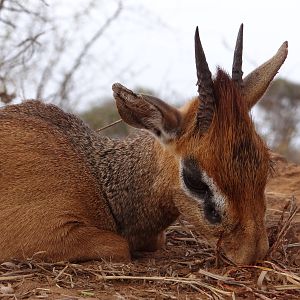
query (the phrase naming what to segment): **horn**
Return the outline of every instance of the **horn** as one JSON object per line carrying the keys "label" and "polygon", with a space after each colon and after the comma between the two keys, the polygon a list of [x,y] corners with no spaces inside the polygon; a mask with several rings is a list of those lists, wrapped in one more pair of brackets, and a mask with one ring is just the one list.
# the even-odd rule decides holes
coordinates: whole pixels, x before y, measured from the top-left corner
{"label": "horn", "polygon": [[197,115],[197,127],[200,132],[203,133],[209,129],[213,116],[214,112],[214,105],[215,101],[213,91],[213,84],[211,75],[202,46],[199,35],[198,25],[195,32],[195,53],[197,76],[197,80],[198,92],[200,100],[200,103]]}
{"label": "horn", "polygon": [[242,78],[243,74],[242,69],[242,62],[243,42],[243,24],[241,24],[239,30],[237,38],[236,43],[233,60],[232,73],[232,80],[237,83],[238,86],[242,86]]}

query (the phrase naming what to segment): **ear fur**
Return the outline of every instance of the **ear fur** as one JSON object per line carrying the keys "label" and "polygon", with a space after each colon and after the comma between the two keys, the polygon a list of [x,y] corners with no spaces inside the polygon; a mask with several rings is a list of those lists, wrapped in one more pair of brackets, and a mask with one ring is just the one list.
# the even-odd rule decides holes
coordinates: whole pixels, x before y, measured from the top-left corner
{"label": "ear fur", "polygon": [[286,59],[288,52],[288,42],[284,42],[275,55],[270,59],[249,74],[243,81],[243,86],[244,84],[243,91],[245,100],[248,104],[249,110],[257,103],[266,91],[270,83],[273,79]]}
{"label": "ear fur", "polygon": [[118,83],[114,83],[112,87],[113,93],[120,116],[126,123],[134,127],[148,130],[150,132],[163,142],[166,143],[175,138],[180,130],[181,114],[177,109],[167,104],[163,101],[155,97],[141,94],[136,94],[130,90]]}

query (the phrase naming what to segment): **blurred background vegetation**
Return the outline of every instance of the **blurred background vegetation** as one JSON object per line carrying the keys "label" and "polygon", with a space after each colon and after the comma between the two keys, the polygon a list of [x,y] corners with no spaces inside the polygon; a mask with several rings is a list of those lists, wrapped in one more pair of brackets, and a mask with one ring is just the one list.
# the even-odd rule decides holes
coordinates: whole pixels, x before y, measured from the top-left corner
{"label": "blurred background vegetation", "polygon": [[294,83],[284,79],[279,79],[274,80],[263,98],[259,103],[258,108],[262,110],[263,116],[262,121],[258,123],[259,129],[266,140],[271,149],[285,156],[288,160],[300,163],[300,145],[299,141],[300,135],[300,84]]}
{"label": "blurred background vegetation", "polygon": [[[78,114],[95,129],[101,128],[119,119],[113,100],[108,94],[99,93],[101,89],[110,91],[111,84],[118,80],[130,82],[144,72],[142,67],[135,64],[135,54],[127,60],[119,59],[119,53],[124,50],[115,46],[114,39],[119,37],[111,33],[111,27],[118,28],[118,34],[123,31],[119,24],[128,23],[130,34],[138,27],[143,26],[151,31],[153,27],[160,28],[167,26],[158,16],[150,12],[137,1],[111,1],[89,0],[79,2],[75,1],[15,0],[0,0],[0,98],[2,105],[19,102],[23,99],[34,98],[53,103],[67,110]],[[265,138],[271,149],[282,154],[292,161],[300,162],[300,84],[279,78],[274,81],[254,112],[258,129]],[[150,94],[154,94],[166,100],[173,99],[173,104],[179,105],[196,93],[196,89],[182,97],[175,95],[169,84],[165,84],[154,91],[145,86],[129,86],[136,91]],[[123,137],[129,134],[131,129],[122,122],[101,132],[105,135]],[[98,45],[97,52],[90,51]],[[71,10],[70,3],[74,3]],[[155,60],[153,56],[153,65]]]}

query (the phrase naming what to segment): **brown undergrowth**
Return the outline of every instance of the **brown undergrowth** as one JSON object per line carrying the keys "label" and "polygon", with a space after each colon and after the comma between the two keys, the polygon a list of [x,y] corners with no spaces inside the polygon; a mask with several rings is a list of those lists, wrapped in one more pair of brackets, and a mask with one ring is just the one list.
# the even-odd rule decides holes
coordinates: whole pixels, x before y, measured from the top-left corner
{"label": "brown undergrowth", "polygon": [[263,261],[254,266],[236,266],[230,263],[221,255],[209,246],[198,236],[194,234],[190,225],[183,221],[168,228],[166,249],[153,253],[144,254],[129,264],[125,264],[106,262],[92,262],[81,264],[76,264],[61,262],[50,264],[31,259],[22,262],[18,261],[5,262],[0,265],[0,298],[13,299],[178,299],[300,299],[300,216],[294,198],[280,210],[268,212],[268,219],[269,237],[271,245],[268,257]]}

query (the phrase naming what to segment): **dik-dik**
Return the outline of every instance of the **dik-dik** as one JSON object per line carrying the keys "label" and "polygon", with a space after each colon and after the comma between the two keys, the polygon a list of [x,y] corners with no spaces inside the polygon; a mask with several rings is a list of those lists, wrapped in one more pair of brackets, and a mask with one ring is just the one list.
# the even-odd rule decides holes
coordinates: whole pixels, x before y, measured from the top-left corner
{"label": "dik-dik", "polygon": [[229,258],[237,263],[251,263],[264,257],[268,249],[268,242],[264,221],[266,207],[264,192],[270,168],[270,158],[267,147],[255,130],[249,112],[264,93],[287,56],[287,42],[283,43],[275,56],[242,79],[242,49],[243,29],[241,25],[234,54],[232,77],[219,68],[215,77],[211,76],[201,44],[197,28],[195,35],[195,48],[199,95],[187,103],[184,107],[177,109],[154,97],[135,93],[117,83],[112,87],[118,110],[123,120],[131,126],[142,129],[138,135],[121,140],[114,140],[99,135],[75,116],[64,112],[55,106],[36,101],[27,101],[22,104],[8,106],[0,110],[0,260],[5,261],[14,258],[20,259],[32,257],[48,261],[79,261],[105,259],[128,261],[133,253],[140,250],[155,250],[163,244],[163,232],[181,213],[213,244],[218,242]]}

